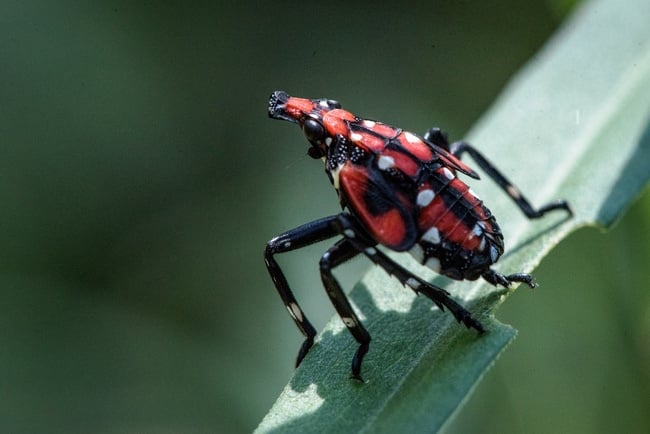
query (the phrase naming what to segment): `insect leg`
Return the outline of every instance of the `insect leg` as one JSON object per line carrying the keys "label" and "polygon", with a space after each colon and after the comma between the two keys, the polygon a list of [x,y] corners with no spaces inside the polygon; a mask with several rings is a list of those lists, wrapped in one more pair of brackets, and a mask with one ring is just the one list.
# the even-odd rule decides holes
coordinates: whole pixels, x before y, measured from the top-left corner
{"label": "insect leg", "polygon": [[328,295],[335,309],[343,322],[355,339],[360,344],[352,360],[352,378],[363,381],[360,374],[362,361],[369,348],[371,338],[351,306],[340,285],[332,273],[333,268],[359,254],[359,252],[348,239],[342,239],[326,251],[319,262],[322,281]]}
{"label": "insect leg", "polygon": [[443,289],[423,280],[396,263],[378,249],[372,247],[364,249],[364,253],[370,260],[384,269],[388,274],[392,275],[400,281],[404,286],[408,286],[417,293],[421,293],[431,300],[442,310],[446,307],[453,314],[457,321],[462,323],[468,328],[473,328],[482,334],[485,330],[480,322],[472,317],[471,313],[449,296],[448,292]]}
{"label": "insect leg", "polygon": [[557,209],[564,209],[571,217],[573,213],[568,203],[564,200],[556,200],[538,208],[534,208],[526,197],[524,197],[520,190],[516,187],[477,150],[473,146],[466,142],[460,141],[449,144],[446,133],[437,128],[432,128],[424,135],[424,139],[448,150],[456,157],[461,158],[462,154],[467,152],[477,163],[506,193],[529,219],[540,218],[548,212]]}
{"label": "insect leg", "polygon": [[524,273],[516,273],[508,275],[503,275],[498,273],[491,269],[489,269],[481,275],[485,280],[494,285],[500,285],[504,287],[509,287],[512,282],[519,282],[527,284],[529,287],[534,288],[538,286],[530,274]]}
{"label": "insect leg", "polygon": [[393,261],[380,250],[375,247],[375,243],[369,242],[361,236],[357,236],[351,237],[346,234],[355,234],[354,223],[344,214],[340,214],[338,222],[341,226],[341,233],[347,236],[347,240],[359,251],[364,253],[371,261],[382,268],[389,274],[397,278],[404,286],[408,286],[417,293],[421,293],[431,300],[442,310],[446,307],[454,316],[459,321],[466,325],[466,327],[476,329],[479,333],[483,333],[484,329],[480,322],[476,320],[472,317],[471,313],[450,297],[447,291],[423,280]]}
{"label": "insect leg", "polygon": [[296,361],[296,366],[299,365],[313,344],[317,332],[305,315],[295,298],[283,272],[274,258],[275,254],[282,253],[301,248],[314,243],[330,238],[339,234],[335,222],[338,216],[330,216],[306,224],[275,237],[267,243],[264,254],[265,261],[267,269],[281,297],[284,304],[300,331],[306,338],[299,351]]}

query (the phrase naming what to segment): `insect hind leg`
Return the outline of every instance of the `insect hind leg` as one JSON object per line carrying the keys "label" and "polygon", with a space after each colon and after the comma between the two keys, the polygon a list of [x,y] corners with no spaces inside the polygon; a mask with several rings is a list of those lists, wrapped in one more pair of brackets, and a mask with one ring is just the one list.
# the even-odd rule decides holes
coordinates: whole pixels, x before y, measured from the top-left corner
{"label": "insect hind leg", "polygon": [[377,248],[366,248],[362,251],[372,262],[384,269],[384,271],[398,279],[402,285],[409,287],[415,292],[424,295],[437,305],[443,312],[446,307],[450,311],[457,321],[462,323],[468,328],[473,328],[481,334],[485,332],[485,330],[481,323],[473,317],[469,311],[450,297],[448,292],[416,276],[392,260]]}
{"label": "insect hind leg", "polygon": [[571,217],[574,213],[566,200],[556,200],[548,203],[536,209],[519,189],[502,174],[486,157],[470,144],[464,141],[460,141],[449,144],[446,133],[438,128],[431,128],[424,136],[425,140],[447,150],[455,156],[460,159],[464,153],[468,153],[485,172],[489,176],[498,184],[515,203],[522,212],[530,219],[535,219],[544,216],[547,212],[559,209],[564,209]]}

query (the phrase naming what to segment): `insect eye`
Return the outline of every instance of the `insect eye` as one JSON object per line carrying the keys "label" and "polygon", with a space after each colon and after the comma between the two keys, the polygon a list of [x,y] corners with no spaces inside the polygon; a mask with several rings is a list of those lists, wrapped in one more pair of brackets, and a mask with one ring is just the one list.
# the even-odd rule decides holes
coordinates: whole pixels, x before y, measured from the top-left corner
{"label": "insect eye", "polygon": [[306,137],[312,144],[316,144],[321,143],[325,139],[326,135],[324,128],[322,124],[316,120],[312,119],[307,119],[303,125],[303,131]]}

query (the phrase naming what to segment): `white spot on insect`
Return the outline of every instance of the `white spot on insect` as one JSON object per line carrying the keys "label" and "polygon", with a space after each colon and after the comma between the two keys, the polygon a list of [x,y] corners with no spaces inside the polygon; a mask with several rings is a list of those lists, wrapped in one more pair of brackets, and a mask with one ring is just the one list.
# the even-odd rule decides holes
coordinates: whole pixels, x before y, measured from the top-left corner
{"label": "white spot on insect", "polygon": [[416,199],[416,204],[420,207],[425,207],[431,203],[435,197],[435,193],[430,189],[426,189],[419,192]]}
{"label": "white spot on insect", "polygon": [[373,128],[376,124],[376,122],[371,120],[365,120],[362,123],[365,127],[369,128]]}
{"label": "white spot on insect", "polygon": [[420,141],[420,139],[416,136],[413,134],[409,132],[405,132],[404,135],[407,141],[411,143],[419,143]]}
{"label": "white spot on insect", "polygon": [[343,233],[344,235],[349,238],[353,238],[355,237],[355,233],[352,229],[348,228],[343,231]]}
{"label": "white spot on insect", "polygon": [[353,318],[349,317],[343,317],[341,318],[346,327],[351,328],[356,327],[357,325],[356,321]]}
{"label": "white spot on insect", "polygon": [[351,133],[350,136],[350,140],[353,142],[358,142],[362,140],[363,138],[363,136],[361,134],[357,133]]}
{"label": "white spot on insect", "polygon": [[423,234],[421,238],[424,241],[431,242],[429,243],[435,244],[439,244],[441,241],[439,230],[435,227],[432,227]]}
{"label": "white spot on insect", "polygon": [[375,248],[373,247],[367,247],[365,250],[364,249],[365,253],[371,256],[375,255],[377,252]]}
{"label": "white spot on insect", "polygon": [[379,170],[386,170],[391,168],[394,167],[395,163],[394,158],[390,156],[387,156],[384,155],[380,156],[377,162]]}
{"label": "white spot on insect", "polygon": [[419,244],[415,243],[413,246],[409,251],[409,252],[418,262],[422,263],[424,259],[424,252],[422,248]]}
{"label": "white spot on insect", "polygon": [[288,309],[291,316],[300,322],[304,320],[302,312],[298,305],[295,303],[290,303],[287,305],[287,309]]}
{"label": "white spot on insect", "polygon": [[329,171],[332,177],[332,182],[335,189],[338,190],[339,188],[339,176],[340,172],[344,165],[340,165],[335,168]]}
{"label": "white spot on insect", "polygon": [[412,277],[409,277],[405,283],[405,284],[413,289],[417,290],[421,285],[421,283],[416,279]]}
{"label": "white spot on insect", "polygon": [[493,263],[496,262],[499,256],[498,250],[497,250],[495,246],[491,245],[490,248],[490,256]]}
{"label": "white spot on insect", "polygon": [[472,232],[472,234],[475,236],[481,236],[483,233],[483,228],[478,224],[477,224],[473,227]]}
{"label": "white spot on insect", "polygon": [[480,243],[477,250],[482,251],[485,249],[486,245],[486,238],[482,238]]}
{"label": "white spot on insect", "polygon": [[443,173],[445,176],[446,177],[451,180],[452,179],[454,178],[454,174],[446,167],[443,168]]}
{"label": "white spot on insect", "polygon": [[512,185],[508,185],[506,189],[507,193],[516,200],[518,200],[521,198],[521,194],[520,192],[517,188]]}
{"label": "white spot on insect", "polygon": [[288,249],[289,248],[291,247],[291,243],[290,241],[286,241],[283,243],[283,247]]}
{"label": "white spot on insect", "polygon": [[426,261],[425,265],[431,269],[437,272],[440,272],[441,268],[440,260],[439,259],[434,257],[431,257]]}
{"label": "white spot on insect", "polygon": [[325,143],[327,146],[331,145],[331,144],[333,141],[334,140],[330,137],[326,137],[325,139]]}

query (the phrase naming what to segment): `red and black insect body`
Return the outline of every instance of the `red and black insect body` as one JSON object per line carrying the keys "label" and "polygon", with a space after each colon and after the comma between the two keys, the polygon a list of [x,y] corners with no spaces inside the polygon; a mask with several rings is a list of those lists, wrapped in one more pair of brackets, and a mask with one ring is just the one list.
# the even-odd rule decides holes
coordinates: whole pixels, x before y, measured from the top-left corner
{"label": "red and black insect body", "polygon": [[535,284],[530,275],[522,273],[502,275],[490,268],[504,252],[503,236],[494,216],[464,182],[457,177],[458,172],[478,180],[478,175],[459,159],[464,152],[470,154],[480,167],[499,184],[529,218],[537,218],[552,210],[563,209],[571,215],[571,209],[565,201],[554,201],[538,209],[533,208],[527,199],[475,149],[466,142],[448,143],[446,136],[440,129],[432,128],[422,137],[376,121],[359,118],[342,108],[338,102],[327,99],[307,99],[292,97],[280,90],[270,95],[269,117],[298,123],[310,144],[308,155],[324,161],[326,172],[337,192],[344,212],[311,222],[273,238],[267,244],[265,252],[266,265],[273,281],[293,319],[306,338],[298,354],[296,365],[300,363],[312,346],[316,332],[295,299],[284,275],[274,258],[275,254],[290,251],[335,236],[342,236],[320,259],[320,270],[323,283],[337,312],[353,336],[360,345],[352,360],[352,377],[360,379],[362,359],[368,350],[371,338],[355,313],[332,272],[333,268],[361,253],[416,292],[426,296],[442,309],[447,308],[459,322],[482,333],[485,329],[469,312],[451,298],[445,290],[423,280],[393,261],[375,246],[380,245],[395,251],[407,251],[423,264],[442,274],[457,280],[474,280],[480,277],[493,284],[507,286],[514,282],[523,282],[534,288]]}

